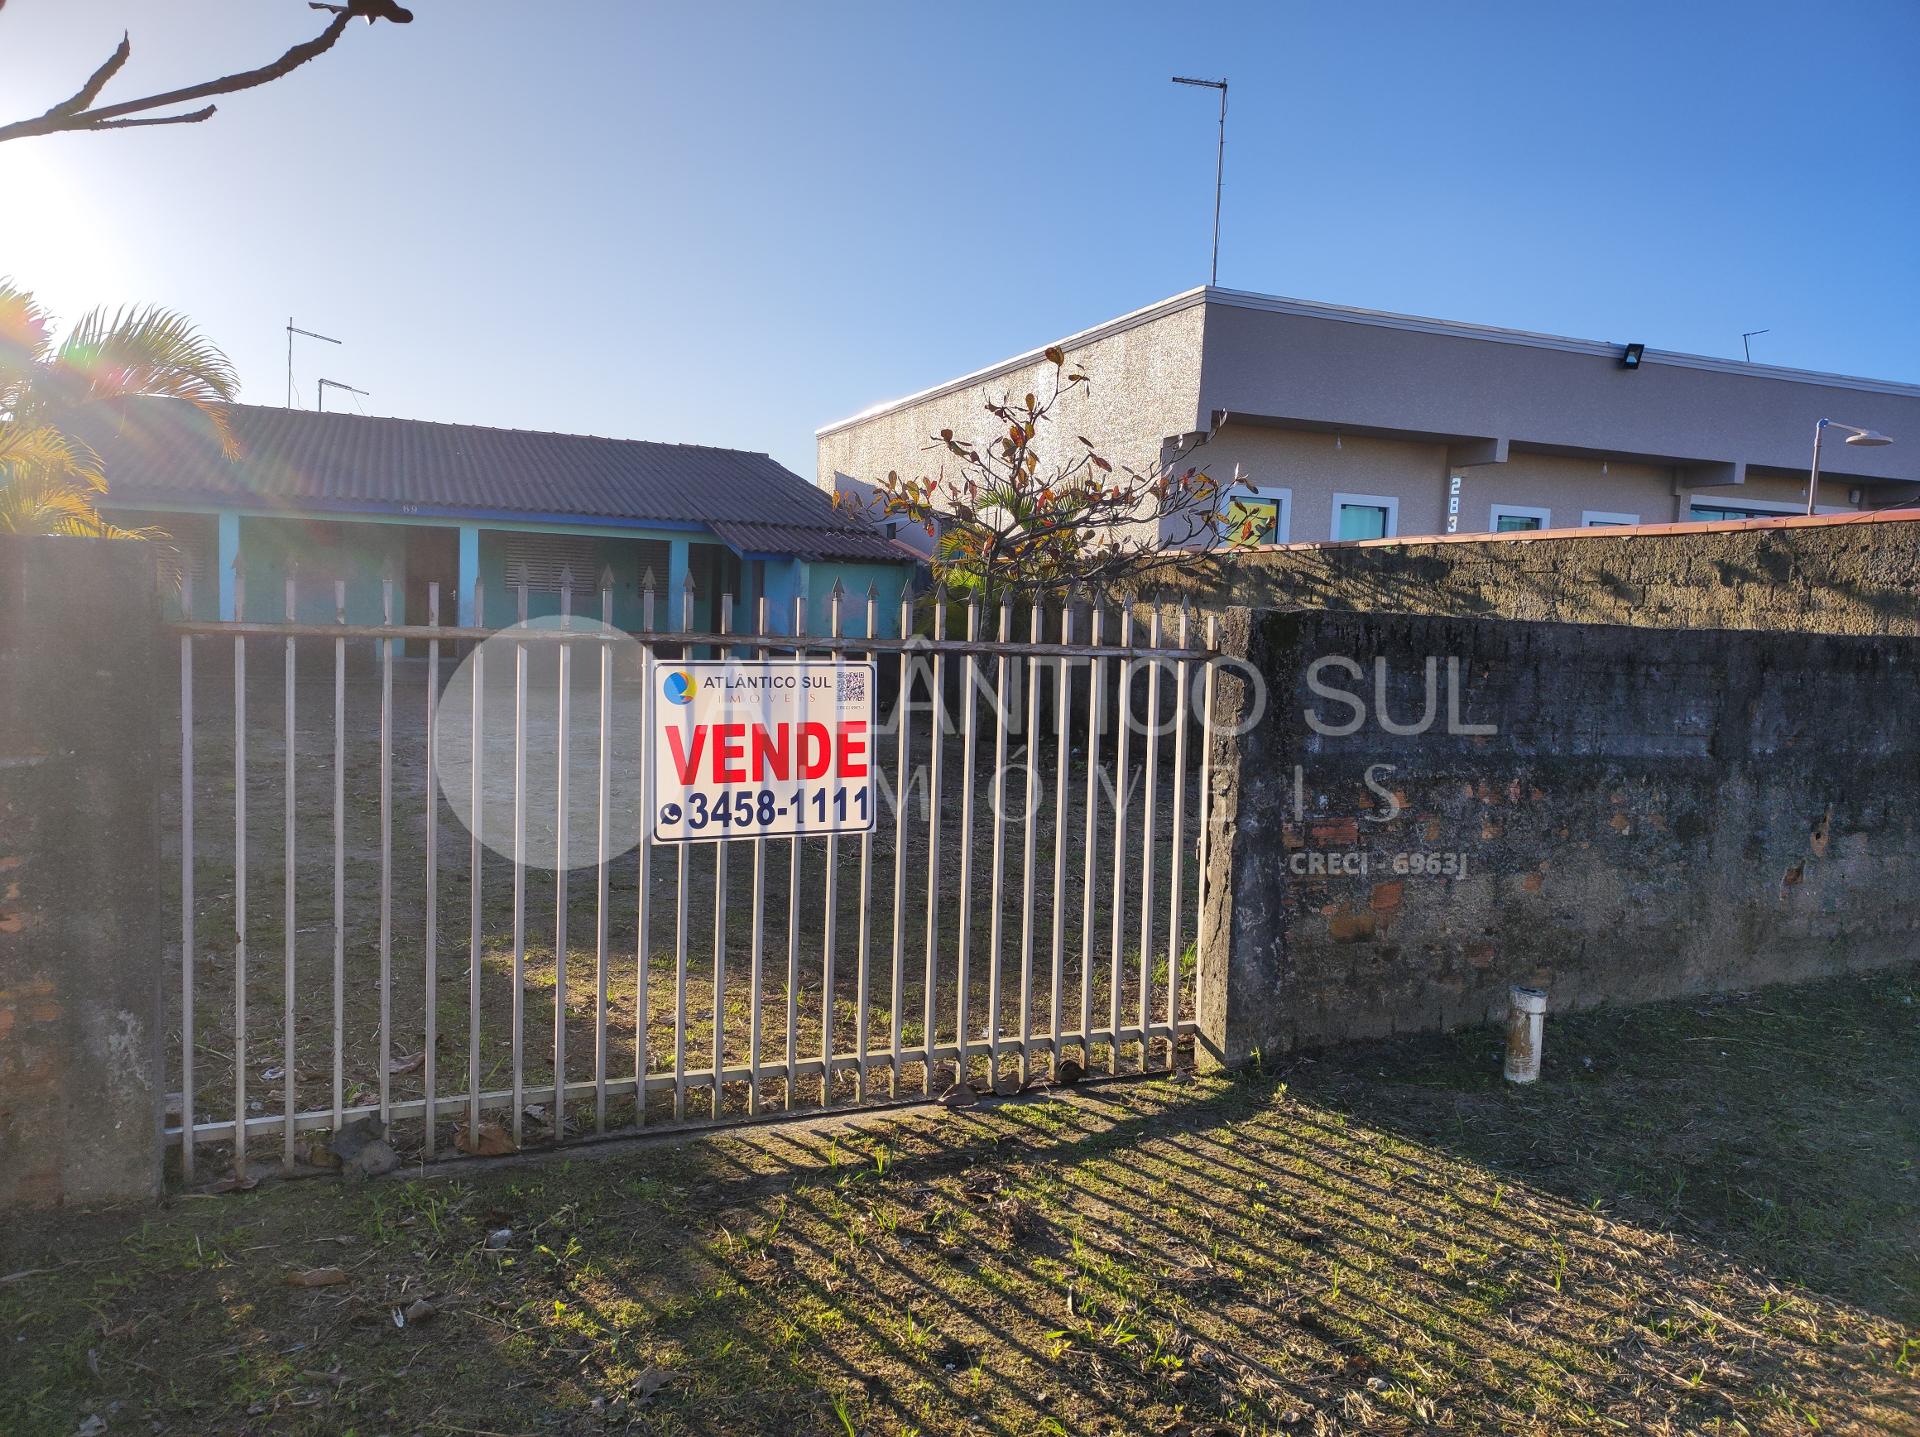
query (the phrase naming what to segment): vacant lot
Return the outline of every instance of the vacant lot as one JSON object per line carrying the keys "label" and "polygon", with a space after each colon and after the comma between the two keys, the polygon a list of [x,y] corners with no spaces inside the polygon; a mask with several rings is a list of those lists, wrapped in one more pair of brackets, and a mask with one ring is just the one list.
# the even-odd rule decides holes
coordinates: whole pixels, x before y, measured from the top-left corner
{"label": "vacant lot", "polygon": [[[644,949],[649,1073],[712,1071],[717,1007],[727,1065],[748,1062],[757,1011],[763,1063],[784,1061],[791,1000],[795,1057],[818,1060],[830,1007],[837,1059],[866,1050],[889,1051],[896,1010],[904,1049],[925,1041],[930,854],[939,856],[931,1009],[935,1042],[952,1044],[959,1021],[960,934],[967,933],[969,1041],[1020,1035],[1024,960],[1031,944],[1031,1031],[1050,1031],[1057,876],[1063,1030],[1078,1034],[1083,1003],[1096,1031],[1109,1025],[1117,971],[1122,1027],[1137,1026],[1144,987],[1152,1021],[1165,1022],[1170,971],[1181,979],[1180,1014],[1192,1016],[1198,814],[1197,754],[1190,756],[1182,796],[1181,934],[1166,933],[1173,859],[1172,740],[1158,743],[1154,803],[1153,924],[1143,922],[1147,784],[1137,735],[1129,758],[1125,859],[1117,865],[1114,791],[1094,782],[1089,843],[1086,735],[1077,724],[1069,735],[1065,795],[1058,790],[1058,731],[1044,721],[1036,758],[1031,878],[1021,822],[1027,810],[1025,722],[1000,752],[978,699],[973,814],[962,805],[963,742],[946,736],[939,804],[930,803],[931,723],[924,709],[912,714],[904,784],[895,735],[875,740],[884,793],[909,794],[904,824],[884,798],[865,864],[859,839],[840,840],[835,868],[832,1002],[826,1000],[827,841],[794,843],[772,838],[762,845],[763,958],[758,1006],[751,995],[756,845],[729,843],[724,902],[718,902],[715,846],[620,852],[608,866],[606,1071],[632,1079]],[[380,1011],[391,1009],[386,1078],[394,1100],[423,1097],[428,1008],[433,1014],[436,1096],[465,1093],[472,1054],[483,1091],[511,1085],[515,906],[512,862],[492,850],[482,852],[479,1021],[470,1011],[472,876],[469,831],[427,780],[426,670],[417,660],[397,663],[390,740],[390,897],[385,910],[390,973],[382,972],[380,689],[377,674],[352,670],[343,691],[338,1017],[335,1004],[334,712],[331,666],[299,670],[293,747],[296,830],[290,926],[287,896],[284,696],[277,649],[255,645],[246,708],[246,1098],[252,1118],[283,1113],[289,1072],[299,1110],[376,1102],[382,1073]],[[194,722],[194,1110],[202,1122],[231,1118],[236,1070],[235,700],[215,646],[203,644]],[[523,1080],[528,1102],[550,1108],[557,1000],[555,875],[529,866],[522,901]],[[591,865],[568,876],[564,1005],[568,1079],[593,1080],[600,1008],[597,876]],[[591,854],[596,822],[597,677],[583,665],[572,697],[573,853]],[[489,835],[511,834],[513,697],[510,668],[488,669]],[[529,793],[551,792],[557,729],[553,691],[535,687],[528,718]],[[648,1121],[714,1115],[711,1084],[694,1079],[683,1094],[653,1093]],[[763,1081],[759,1100],[769,1110],[818,1103],[819,1079]],[[436,811],[434,944],[427,947],[427,814]],[[170,990],[169,1090],[181,1090],[179,993]],[[555,829],[551,798],[528,803],[535,852]],[[747,1084],[733,1082],[720,1097],[720,1116],[747,1111]],[[179,794],[170,774],[163,832],[177,846]],[[995,853],[992,773],[1003,766],[1001,848]],[[282,1132],[254,1135],[251,1158],[277,1159]],[[920,1063],[903,1064],[901,1092],[919,1093],[930,1081]],[[293,939],[294,1001],[290,1035],[284,1006],[289,926]],[[567,1113],[570,1133],[595,1124],[591,1098]],[[633,761],[615,754],[616,787],[638,788]],[[835,1102],[859,1096],[852,1072],[836,1073]],[[614,1098],[607,1124],[632,1123],[632,1099]],[[645,944],[637,926],[643,874],[650,906]],[[1122,1044],[1122,1069],[1140,1066],[1139,1044]],[[224,1152],[208,1150],[202,1172],[225,1171]],[[861,934],[866,934],[867,1002],[860,999]],[[685,1014],[677,1023],[676,977],[685,972]],[[528,1124],[528,1141],[551,1138],[551,1123]],[[1104,1040],[1092,1046],[1096,1067],[1114,1061]],[[893,1074],[875,1072],[868,1090],[889,1091]],[[953,1076],[946,1062],[930,1079],[937,1093]],[[405,1123],[402,1145],[419,1145],[419,1124]],[[471,691],[448,711],[465,722]],[[1165,1041],[1155,1041],[1153,1066],[1167,1064]],[[902,983],[892,985],[897,927]]]}
{"label": "vacant lot", "polygon": [[[1490,1031],[1345,1051],[1234,1079],[1154,1078],[959,1112],[935,1109],[640,1146],[354,1186],[319,1179],[143,1210],[34,1218],[0,1237],[0,1430],[66,1436],[97,1416],[110,1432],[1292,1433],[1337,1431],[1912,1432],[1920,1429],[1920,1104],[1920,968],[1819,986],[1552,1021],[1546,1081],[1531,1091],[1501,1085]],[[338,1267],[335,1285],[290,1286],[290,1273]]]}

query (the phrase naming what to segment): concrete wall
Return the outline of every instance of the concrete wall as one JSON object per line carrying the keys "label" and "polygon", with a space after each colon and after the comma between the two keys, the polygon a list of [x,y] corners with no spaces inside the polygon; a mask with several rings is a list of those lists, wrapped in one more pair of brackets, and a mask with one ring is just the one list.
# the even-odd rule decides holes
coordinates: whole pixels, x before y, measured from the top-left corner
{"label": "concrete wall", "polygon": [[1900,513],[1759,521],[1735,526],[1680,525],[1667,532],[1532,535],[1335,545],[1186,560],[1155,572],[1152,587],[1208,605],[1373,611],[1616,624],[1659,629],[1702,628],[1920,635],[1920,511]]}
{"label": "concrete wall", "polygon": [[[1202,917],[1200,1021],[1214,1058],[1479,1022],[1504,1009],[1509,983],[1546,987],[1553,1009],[1742,988],[1920,957],[1920,906],[1911,901],[1911,875],[1920,861],[1920,815],[1913,803],[1920,756],[1920,640],[1769,633],[1668,632],[1654,645],[1632,629],[1394,615],[1232,612],[1229,638],[1265,682],[1266,711],[1242,738],[1219,741],[1209,895]],[[1247,714],[1251,683],[1222,683],[1225,720]]]}
{"label": "concrete wall", "polygon": [[160,1183],[160,1079],[163,954],[157,816],[163,737],[152,703],[163,683],[154,551],[142,543],[0,536],[0,1207],[105,1201],[154,1196]]}

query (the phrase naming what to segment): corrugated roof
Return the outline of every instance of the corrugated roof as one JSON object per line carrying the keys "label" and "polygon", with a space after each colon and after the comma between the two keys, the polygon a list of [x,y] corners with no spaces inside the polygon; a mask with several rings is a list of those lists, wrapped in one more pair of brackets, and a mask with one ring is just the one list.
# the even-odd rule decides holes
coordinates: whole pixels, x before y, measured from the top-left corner
{"label": "corrugated roof", "polygon": [[207,503],[317,511],[415,506],[438,512],[701,524],[740,532],[720,537],[737,549],[818,557],[898,560],[886,537],[835,508],[829,496],[767,455],[720,448],[241,405],[228,406],[229,421],[243,451],[237,463],[223,459],[205,416],[179,400],[141,399],[128,402],[88,435],[106,462],[111,506],[129,508],[156,503]]}
{"label": "corrugated roof", "polygon": [[774,524],[713,521],[711,529],[738,554],[786,554],[805,560],[847,560],[905,562],[892,540],[872,529],[849,527],[833,529]]}

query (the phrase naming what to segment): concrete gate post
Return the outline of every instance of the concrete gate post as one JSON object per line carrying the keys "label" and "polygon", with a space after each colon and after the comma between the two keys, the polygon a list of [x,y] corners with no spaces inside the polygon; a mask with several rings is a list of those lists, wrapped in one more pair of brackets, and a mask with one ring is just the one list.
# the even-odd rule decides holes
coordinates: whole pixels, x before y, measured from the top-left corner
{"label": "concrete gate post", "polygon": [[154,548],[140,542],[0,536],[0,1208],[145,1199],[158,1194],[161,1177],[163,950],[157,804],[168,732]]}

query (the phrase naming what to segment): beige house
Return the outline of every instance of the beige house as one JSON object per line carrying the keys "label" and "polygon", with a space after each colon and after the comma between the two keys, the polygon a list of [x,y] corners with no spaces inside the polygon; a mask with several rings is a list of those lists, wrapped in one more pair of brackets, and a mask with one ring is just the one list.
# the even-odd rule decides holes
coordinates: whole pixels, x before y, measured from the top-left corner
{"label": "beige house", "polygon": [[[1920,386],[1399,315],[1204,286],[1057,342],[1094,381],[1059,417],[1063,458],[1079,433],[1094,438],[1111,458],[1145,466],[1197,442],[1193,457],[1228,488],[1226,503],[1256,515],[1274,543],[1763,517],[1804,512],[1813,435],[1821,418],[1893,436],[1891,447],[1849,446],[1844,429],[1829,429],[1821,450],[1820,512],[1870,509],[1920,496]],[[983,437],[996,425],[981,410],[983,400],[1039,389],[1053,371],[1040,348],[820,429],[817,480],[826,489],[861,493],[892,469],[907,477],[939,476],[945,451],[928,443],[942,427]],[[916,530],[896,537],[925,548],[927,536]]]}

